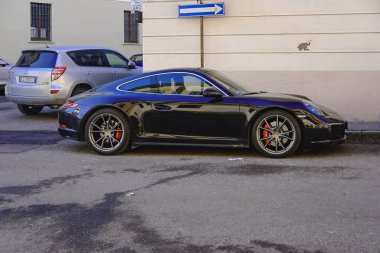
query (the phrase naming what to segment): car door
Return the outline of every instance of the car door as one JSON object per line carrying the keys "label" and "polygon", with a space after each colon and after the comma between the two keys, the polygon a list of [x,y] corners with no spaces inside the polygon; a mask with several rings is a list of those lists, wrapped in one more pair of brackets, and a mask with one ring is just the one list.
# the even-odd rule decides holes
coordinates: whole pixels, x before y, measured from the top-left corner
{"label": "car door", "polygon": [[210,97],[203,96],[203,91],[207,88],[213,87],[212,83],[204,78],[196,74],[188,72],[176,72],[157,75],[157,81],[160,87],[160,92],[153,97],[152,106],[152,112],[147,119],[147,125],[146,130],[150,132],[155,133],[158,139],[170,139],[171,141],[177,139],[178,142],[210,142],[229,141],[234,142],[242,140],[245,118],[239,111],[239,105],[235,103],[233,98],[226,96],[218,99]]}
{"label": "car door", "polygon": [[113,80],[117,80],[125,77],[135,75],[141,73],[141,69],[139,68],[130,68],[129,64],[129,60],[122,55],[114,51],[110,50],[106,50],[105,49],[104,54],[107,60],[111,71],[113,75]]}

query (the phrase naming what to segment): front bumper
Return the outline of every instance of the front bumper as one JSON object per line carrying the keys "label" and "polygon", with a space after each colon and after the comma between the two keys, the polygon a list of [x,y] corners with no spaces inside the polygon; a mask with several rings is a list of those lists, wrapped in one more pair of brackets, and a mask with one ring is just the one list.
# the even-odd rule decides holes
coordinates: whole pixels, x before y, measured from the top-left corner
{"label": "front bumper", "polygon": [[347,128],[347,124],[346,122],[342,122],[340,123],[332,123],[328,124],[323,128],[305,128],[304,131],[304,139],[306,143],[311,144],[339,144],[343,143],[346,139],[346,136],[345,131]]}

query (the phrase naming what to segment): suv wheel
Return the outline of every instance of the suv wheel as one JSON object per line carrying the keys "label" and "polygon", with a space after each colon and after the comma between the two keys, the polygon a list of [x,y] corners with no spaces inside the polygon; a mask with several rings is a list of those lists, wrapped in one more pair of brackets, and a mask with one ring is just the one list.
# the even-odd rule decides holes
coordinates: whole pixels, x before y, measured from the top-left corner
{"label": "suv wheel", "polygon": [[84,92],[91,89],[91,88],[84,86],[77,86],[77,88],[76,86],[72,92],[71,96],[75,96]]}
{"label": "suv wheel", "polygon": [[41,112],[43,108],[43,106],[35,106],[29,105],[17,104],[17,106],[20,112],[27,115],[35,115]]}

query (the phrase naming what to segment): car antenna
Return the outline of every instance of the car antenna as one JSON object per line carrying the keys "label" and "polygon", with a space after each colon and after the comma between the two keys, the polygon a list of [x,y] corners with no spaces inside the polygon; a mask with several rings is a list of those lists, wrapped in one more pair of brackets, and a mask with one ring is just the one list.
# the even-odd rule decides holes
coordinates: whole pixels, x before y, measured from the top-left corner
{"label": "car antenna", "polygon": [[48,44],[45,42],[46,48],[49,48]]}

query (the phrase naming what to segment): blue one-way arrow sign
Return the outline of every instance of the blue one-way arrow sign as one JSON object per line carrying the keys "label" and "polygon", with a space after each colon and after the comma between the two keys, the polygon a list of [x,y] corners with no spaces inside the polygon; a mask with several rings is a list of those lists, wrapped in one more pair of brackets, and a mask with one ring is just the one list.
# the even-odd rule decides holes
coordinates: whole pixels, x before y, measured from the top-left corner
{"label": "blue one-way arrow sign", "polygon": [[185,17],[204,16],[215,16],[224,15],[225,13],[225,8],[224,3],[214,3],[210,4],[203,4],[183,5],[179,5],[179,17]]}

